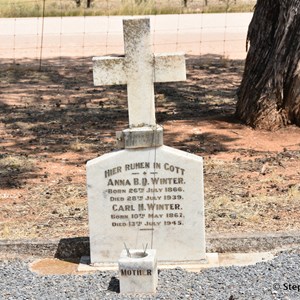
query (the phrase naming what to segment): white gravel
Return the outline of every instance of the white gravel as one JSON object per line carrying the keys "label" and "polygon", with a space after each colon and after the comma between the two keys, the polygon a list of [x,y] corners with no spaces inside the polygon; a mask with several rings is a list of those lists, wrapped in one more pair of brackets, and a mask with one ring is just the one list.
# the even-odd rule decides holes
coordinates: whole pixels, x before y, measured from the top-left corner
{"label": "white gravel", "polygon": [[300,299],[300,250],[280,252],[274,260],[245,267],[224,267],[208,269],[198,273],[190,273],[180,269],[164,270],[159,273],[159,284],[156,295],[135,295],[125,296],[118,293],[117,272],[98,272],[87,275],[38,275],[29,271],[28,266],[29,261],[13,260],[0,260],[0,299],[98,299],[187,299],[228,300],[255,299],[259,300],[280,299],[289,299],[296,300]]}

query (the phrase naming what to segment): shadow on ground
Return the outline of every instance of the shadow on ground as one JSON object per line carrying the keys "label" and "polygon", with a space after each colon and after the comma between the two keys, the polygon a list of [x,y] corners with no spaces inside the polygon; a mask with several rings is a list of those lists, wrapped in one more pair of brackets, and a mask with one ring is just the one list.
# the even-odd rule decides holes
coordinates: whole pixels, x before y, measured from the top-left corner
{"label": "shadow on ground", "polygon": [[[93,87],[91,57],[85,58],[64,57],[56,59],[43,60],[41,71],[36,60],[24,60],[12,65],[2,60],[0,76],[0,130],[2,138],[0,148],[0,162],[12,157],[34,159],[47,156],[49,160],[55,162],[57,155],[64,153],[83,153],[81,157],[68,160],[67,164],[82,164],[91,157],[95,157],[110,151],[115,148],[114,141],[115,131],[123,129],[128,126],[126,86]],[[155,84],[157,120],[162,125],[166,122],[174,120],[181,120],[187,123],[208,119],[212,122],[221,118],[229,122],[236,122],[233,117],[235,106],[235,95],[243,72],[243,61],[237,60],[225,60],[218,56],[210,55],[201,57],[191,56],[187,58],[187,66],[188,78],[186,82]],[[14,188],[30,177],[34,177],[38,170],[36,164],[30,168],[18,167],[14,168],[9,164],[1,163],[5,171],[0,181],[0,188]],[[187,131],[185,140],[175,141],[174,146],[192,153],[198,149],[186,149],[189,139],[198,139],[209,143],[213,141],[214,149],[209,151],[227,150],[221,141],[227,138],[205,134],[193,135]],[[169,139],[173,139],[172,132],[168,132]]]}

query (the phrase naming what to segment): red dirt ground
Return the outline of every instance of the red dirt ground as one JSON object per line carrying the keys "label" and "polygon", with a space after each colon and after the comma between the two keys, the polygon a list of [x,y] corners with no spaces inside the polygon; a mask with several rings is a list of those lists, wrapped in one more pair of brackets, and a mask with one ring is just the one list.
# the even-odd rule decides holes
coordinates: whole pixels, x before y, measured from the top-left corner
{"label": "red dirt ground", "polygon": [[[0,75],[0,135],[1,139],[0,150],[0,239],[42,239],[88,236],[87,203],[85,181],[85,165],[86,161],[115,149],[114,139],[115,131],[127,128],[126,88],[122,86],[110,87],[94,87],[92,83],[92,70],[90,58],[83,59],[74,66],[71,59],[65,58],[62,66],[56,66],[57,60],[49,60],[41,73],[25,63],[13,67],[3,64],[4,68]],[[163,125],[165,144],[204,157],[205,167],[205,198],[207,231],[212,234],[216,233],[294,231],[300,230],[300,128],[292,126],[274,132],[256,131],[240,123],[234,117],[236,94],[243,72],[243,61],[231,61],[216,57],[188,57],[188,78],[186,82],[156,85],[157,122]]]}

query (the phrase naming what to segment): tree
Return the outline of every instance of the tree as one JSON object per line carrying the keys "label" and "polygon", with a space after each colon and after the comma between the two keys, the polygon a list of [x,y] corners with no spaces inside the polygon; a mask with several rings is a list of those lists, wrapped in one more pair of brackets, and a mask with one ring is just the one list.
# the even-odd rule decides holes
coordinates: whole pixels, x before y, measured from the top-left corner
{"label": "tree", "polygon": [[[86,0],[86,8],[91,8],[91,5],[93,0]],[[79,7],[81,6],[81,0],[75,0],[76,6]]]}
{"label": "tree", "polygon": [[143,3],[146,3],[148,1],[146,0],[135,0],[135,4],[140,5]]}
{"label": "tree", "polygon": [[296,124],[300,127],[300,0],[258,0],[255,8],[253,17],[248,29],[247,41],[250,45],[245,64],[245,68],[243,78],[238,93],[238,99],[236,109],[236,116],[247,124],[260,129],[274,130],[289,124]]}

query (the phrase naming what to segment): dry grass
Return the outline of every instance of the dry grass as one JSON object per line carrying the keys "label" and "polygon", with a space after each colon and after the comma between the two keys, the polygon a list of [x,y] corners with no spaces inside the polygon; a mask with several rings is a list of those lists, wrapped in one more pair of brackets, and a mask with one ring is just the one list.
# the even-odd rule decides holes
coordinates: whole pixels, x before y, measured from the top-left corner
{"label": "dry grass", "polygon": [[[39,185],[29,188],[27,196],[30,202],[9,204],[2,205],[2,211],[0,214],[0,219],[5,221],[0,223],[0,235],[2,239],[18,239],[53,238],[61,236],[70,236],[82,233],[86,235],[87,227],[87,215],[86,188],[85,184],[79,184],[60,181],[62,182],[44,185]],[[4,213],[14,210],[13,216]],[[79,231],[78,224],[81,224]],[[21,220],[22,226],[19,225]],[[71,226],[76,223],[76,226]]]}
{"label": "dry grass", "polygon": [[[245,165],[242,161],[229,162],[211,159],[206,161],[205,169],[206,171],[206,222],[210,231],[226,232],[236,227],[243,231],[247,228],[253,231],[269,231],[269,227],[276,231],[285,228],[296,228],[299,224],[298,212],[300,208],[300,184],[287,182],[285,177],[281,175],[275,165],[270,165],[268,174],[264,175],[259,175],[262,162],[258,160],[254,163]],[[217,180],[218,182],[217,188],[213,183]],[[248,176],[252,173],[256,174],[256,176]],[[236,175],[240,173],[240,177]]]}
{"label": "dry grass", "polygon": [[33,171],[35,167],[35,163],[33,159],[29,159],[25,156],[15,155],[0,155],[0,174],[1,176],[5,176],[10,174],[13,172],[18,172],[20,173]]}
{"label": "dry grass", "polygon": [[208,0],[206,6],[204,1],[188,0],[185,7],[184,1],[180,0],[171,1],[167,0],[115,0],[111,1],[103,0],[96,0],[92,1],[90,8],[87,8],[87,1],[81,1],[79,6],[77,6],[75,0],[71,1],[63,0],[59,1],[55,0],[49,0],[45,1],[41,0],[32,1],[20,0],[8,1],[0,0],[0,17],[39,17],[43,15],[48,16],[85,16],[108,15],[145,15],[168,14],[193,13],[207,13],[230,12],[239,12],[252,11],[256,1],[250,0],[246,1],[240,0],[235,1],[227,0]]}
{"label": "dry grass", "polygon": [[82,142],[77,138],[75,141],[70,143],[69,148],[72,151],[79,152],[88,151],[92,150],[93,146],[92,145],[88,143]]}

